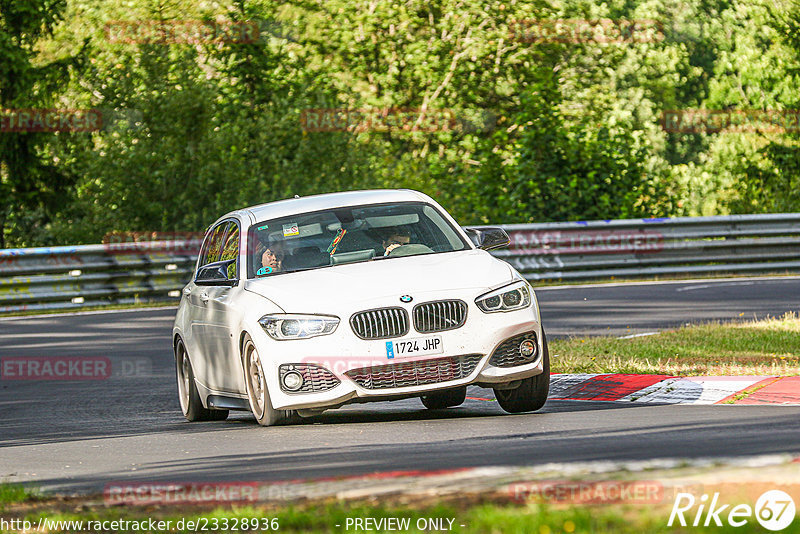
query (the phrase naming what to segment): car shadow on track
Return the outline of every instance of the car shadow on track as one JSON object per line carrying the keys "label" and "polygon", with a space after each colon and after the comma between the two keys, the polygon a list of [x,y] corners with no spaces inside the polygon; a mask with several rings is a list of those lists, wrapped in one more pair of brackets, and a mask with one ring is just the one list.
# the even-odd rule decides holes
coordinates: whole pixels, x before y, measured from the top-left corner
{"label": "car shadow on track", "polygon": [[[488,420],[481,417],[472,419],[472,424],[428,424],[396,419],[383,423],[370,419],[362,429],[339,424],[265,428],[236,437],[242,452],[226,451],[212,435],[213,453],[158,460],[153,459],[137,464],[137,472],[116,471],[68,478],[64,477],[38,481],[42,486],[97,491],[109,484],[145,482],[149,483],[254,481],[262,484],[346,476],[357,476],[389,471],[432,470],[510,465],[531,466],[556,462],[614,461],[731,456],[780,453],[799,449],[795,437],[800,429],[796,411],[738,410],[738,417],[730,417],[733,410],[714,406],[673,408],[649,406],[636,416],[611,410],[602,418],[581,412],[519,416]],[[764,428],[781,429],[765,436]]]}
{"label": "car shadow on track", "polygon": [[[526,412],[518,414],[511,414],[504,411],[495,400],[468,401],[461,406],[450,408],[431,410],[423,408],[417,399],[407,399],[402,401],[355,405],[348,405],[342,408],[329,410],[320,415],[308,417],[293,418],[290,422],[284,423],[280,426],[295,426],[329,424],[376,423],[398,421],[422,421],[468,419],[495,417],[525,417],[556,413],[644,408],[645,404],[594,401],[549,400],[543,408],[535,412]],[[243,412],[232,412],[230,419],[239,422],[257,424],[255,418]]]}
{"label": "car shadow on track", "polygon": [[[100,403],[83,398],[73,403],[48,405],[45,419],[37,419],[30,413],[9,411],[0,418],[0,448],[143,436],[204,434],[237,431],[249,431],[258,425],[250,412],[231,412],[228,421],[187,423],[181,416],[177,403],[170,393],[159,395],[142,395],[127,399],[130,404],[121,406],[115,403]],[[503,411],[491,395],[484,391],[458,407],[436,410],[426,410],[418,399],[349,405],[308,418],[296,418],[290,426],[340,425],[419,421],[436,421],[535,416],[561,412],[578,412],[590,410],[611,410],[642,407],[623,403],[550,400],[538,413],[510,414]]]}

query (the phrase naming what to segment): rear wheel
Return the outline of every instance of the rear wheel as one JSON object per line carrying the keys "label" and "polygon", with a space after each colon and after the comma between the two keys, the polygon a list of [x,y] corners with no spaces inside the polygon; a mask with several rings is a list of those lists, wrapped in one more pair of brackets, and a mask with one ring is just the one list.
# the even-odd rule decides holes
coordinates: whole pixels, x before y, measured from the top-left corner
{"label": "rear wheel", "polygon": [[252,413],[261,426],[273,426],[290,417],[293,412],[285,410],[275,410],[271,403],[262,362],[253,342],[248,334],[244,341],[243,363],[246,376],[246,384]]}
{"label": "rear wheel", "polygon": [[182,413],[189,422],[200,421],[225,420],[228,416],[228,410],[209,410],[203,406],[196,385],[190,360],[183,341],[179,339],[175,347],[176,371],[179,397]]}
{"label": "rear wheel", "polygon": [[535,411],[543,407],[548,397],[550,377],[549,352],[545,333],[542,329],[543,359],[543,372],[539,375],[522,380],[519,387],[509,390],[494,390],[497,401],[504,410],[510,413],[518,413]]}
{"label": "rear wheel", "polygon": [[460,405],[465,401],[466,397],[467,388],[464,386],[459,388],[449,389],[444,391],[432,393],[421,397],[421,400],[424,406],[429,409],[442,409],[450,407],[454,407]]}

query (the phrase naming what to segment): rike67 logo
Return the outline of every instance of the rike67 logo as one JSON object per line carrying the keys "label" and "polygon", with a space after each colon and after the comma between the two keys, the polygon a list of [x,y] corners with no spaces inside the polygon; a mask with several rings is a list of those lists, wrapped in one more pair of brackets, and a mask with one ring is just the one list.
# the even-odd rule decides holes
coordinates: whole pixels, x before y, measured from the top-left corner
{"label": "rike67 logo", "polygon": [[747,504],[738,504],[734,506],[720,502],[720,493],[714,493],[710,500],[708,494],[703,494],[698,500],[691,493],[677,493],[667,526],[672,526],[676,523],[684,527],[690,525],[695,527],[722,526],[726,524],[732,527],[740,527],[745,525],[754,518],[764,528],[771,531],[780,531],[791,525],[795,517],[796,511],[795,503],[790,495],[780,490],[770,490],[762,494],[757,500],[754,508]]}

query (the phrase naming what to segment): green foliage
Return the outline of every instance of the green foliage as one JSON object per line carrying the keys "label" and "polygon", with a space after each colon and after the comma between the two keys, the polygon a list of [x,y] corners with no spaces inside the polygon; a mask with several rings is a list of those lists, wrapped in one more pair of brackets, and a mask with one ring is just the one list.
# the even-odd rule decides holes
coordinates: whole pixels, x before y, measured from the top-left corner
{"label": "green foliage", "polygon": [[[66,4],[66,0],[29,0],[25,1],[1,0],[0,5],[0,109],[27,109],[51,106],[58,91],[62,88],[77,57],[64,57],[47,62],[40,62],[37,46],[40,41],[50,35],[55,25],[59,22]],[[65,206],[63,195],[74,182],[69,169],[56,165],[47,158],[47,146],[51,136],[42,133],[26,132],[0,132],[0,248],[4,247],[7,240],[15,244],[48,240],[48,236],[35,232],[38,223],[51,217]]]}
{"label": "green foliage", "polygon": [[[538,0],[368,2],[364,0],[229,0],[216,4],[181,0],[130,0],[123,5],[95,0],[0,0],[0,106],[8,108],[54,107],[72,109],[99,108],[104,114],[103,130],[90,133],[0,133],[0,247],[99,241],[105,233],[129,230],[198,231],[230,209],[289,197],[348,189],[411,187],[435,196],[464,224],[785,211],[800,211],[800,157],[796,133],[670,133],[659,124],[665,109],[799,109],[800,9],[794,0],[759,0],[737,5],[724,0],[568,1],[552,4]],[[261,35],[255,42],[124,42],[111,39],[106,25],[115,21],[221,20],[260,21]],[[302,113],[313,108],[410,110],[453,115],[459,120],[435,131],[303,131]],[[535,20],[657,20],[663,31],[648,39],[532,41],[518,31]]]}

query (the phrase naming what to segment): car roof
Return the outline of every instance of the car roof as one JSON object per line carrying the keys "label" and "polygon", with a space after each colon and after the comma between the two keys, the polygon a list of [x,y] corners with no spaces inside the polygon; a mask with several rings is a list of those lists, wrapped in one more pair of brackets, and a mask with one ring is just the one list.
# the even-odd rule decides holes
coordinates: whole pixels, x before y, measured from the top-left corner
{"label": "car roof", "polygon": [[386,190],[370,190],[339,192],[287,199],[249,207],[236,211],[249,213],[255,221],[260,221],[288,216],[294,214],[305,213],[334,208],[381,203],[419,201],[430,202],[429,197],[416,191],[406,189],[398,190],[384,189]]}

